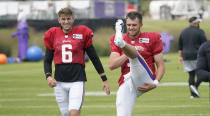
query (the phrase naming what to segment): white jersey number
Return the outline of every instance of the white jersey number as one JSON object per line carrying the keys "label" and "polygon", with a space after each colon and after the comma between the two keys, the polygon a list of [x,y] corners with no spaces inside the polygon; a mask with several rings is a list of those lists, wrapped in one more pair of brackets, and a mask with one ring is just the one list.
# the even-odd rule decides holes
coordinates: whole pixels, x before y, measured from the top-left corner
{"label": "white jersey number", "polygon": [[68,49],[72,49],[72,45],[70,44],[65,44],[63,45],[62,46],[62,62],[64,63],[68,63],[72,62],[72,52],[70,51],[65,50]]}

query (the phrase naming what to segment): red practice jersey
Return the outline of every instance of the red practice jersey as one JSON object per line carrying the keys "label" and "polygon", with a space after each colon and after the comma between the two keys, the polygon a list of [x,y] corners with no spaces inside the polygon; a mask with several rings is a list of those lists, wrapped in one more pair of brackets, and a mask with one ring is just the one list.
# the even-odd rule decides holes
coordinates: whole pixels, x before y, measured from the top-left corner
{"label": "red practice jersey", "polygon": [[51,28],[45,33],[44,38],[44,43],[47,49],[54,50],[54,55],[53,59],[55,64],[59,64],[76,63],[83,64],[81,65],[85,66],[84,58],[84,54],[85,54],[84,48],[87,48],[92,45],[92,40],[93,34],[92,30],[85,26],[76,26],[71,28],[73,29],[67,35],[63,32],[61,27],[53,27]]}
{"label": "red practice jersey", "polygon": [[[162,52],[163,48],[163,45],[160,34],[159,34],[155,32],[143,32],[134,40],[130,39],[127,33],[122,35],[125,42],[133,46],[140,47],[144,49],[142,50],[138,50],[139,54],[141,54],[152,71],[155,78],[155,72],[154,55],[155,55]],[[119,86],[123,83],[124,83],[124,79],[123,75],[128,74],[126,73],[130,72],[129,59],[128,59],[122,64],[121,69],[121,75],[118,82]],[[112,52],[116,52],[120,54],[120,55],[124,54],[122,49],[115,45],[114,43],[114,39],[115,35],[113,35],[110,40],[111,53]]]}

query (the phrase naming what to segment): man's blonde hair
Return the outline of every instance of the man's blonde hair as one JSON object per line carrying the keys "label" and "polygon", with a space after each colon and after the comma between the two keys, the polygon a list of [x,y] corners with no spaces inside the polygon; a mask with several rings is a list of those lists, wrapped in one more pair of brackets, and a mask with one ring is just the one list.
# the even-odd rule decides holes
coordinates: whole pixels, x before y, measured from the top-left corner
{"label": "man's blonde hair", "polygon": [[64,14],[64,15],[68,15],[73,16],[73,13],[71,9],[67,7],[66,8],[62,8],[58,13],[58,15],[59,17]]}

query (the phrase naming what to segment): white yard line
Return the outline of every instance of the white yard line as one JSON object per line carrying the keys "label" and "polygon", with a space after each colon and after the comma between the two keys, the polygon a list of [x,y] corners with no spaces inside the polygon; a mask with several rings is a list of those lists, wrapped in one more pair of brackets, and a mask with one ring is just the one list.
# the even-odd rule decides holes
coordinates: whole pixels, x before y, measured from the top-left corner
{"label": "white yard line", "polygon": [[[160,83],[159,86],[188,86],[188,83],[186,82],[163,82],[165,83]],[[201,83],[201,87],[203,85],[208,85],[208,83]]]}
{"label": "white yard line", "polygon": [[[106,96],[106,93],[105,92],[97,91],[95,92],[85,92],[85,96]],[[54,96],[54,93],[45,93],[43,94],[39,94],[36,96]],[[109,94],[114,95],[116,94],[116,92],[112,92]]]}
{"label": "white yard line", "polygon": [[[165,107],[170,108],[199,108],[204,106],[198,105],[135,105],[135,108],[167,108]],[[34,106],[27,105],[23,106],[0,106],[0,108],[7,109],[24,109],[22,108],[26,109],[30,109],[32,108],[36,109],[49,108],[49,109],[52,108],[56,108],[58,107],[54,105],[50,105]],[[113,108],[117,107],[113,104],[114,105],[84,105],[81,107],[86,108],[93,108],[95,109],[100,108],[104,109],[102,108]],[[210,106],[205,106],[208,108],[210,108]]]}
{"label": "white yard line", "polygon": [[[199,113],[201,114],[156,114],[155,116],[210,116],[210,114],[205,114]],[[153,116],[155,115],[153,114],[135,114],[135,116]],[[89,115],[85,115],[88,116],[107,116],[107,114],[105,115],[102,114],[98,115],[91,114]],[[116,116],[116,114],[109,114],[109,116]]]}
{"label": "white yard line", "polygon": [[[160,86],[188,86],[188,83],[184,82],[163,82],[165,83],[160,83],[159,87]],[[89,91],[91,92],[85,92],[85,95],[88,96],[106,96],[105,92],[97,91],[93,92]],[[40,93],[42,94],[38,94],[37,96],[54,96],[54,93]],[[200,85],[204,85],[206,86],[209,84],[207,83],[203,83]],[[111,92],[111,95],[115,95],[117,93],[115,92]]]}
{"label": "white yard line", "polygon": [[[26,98],[22,97],[24,98],[0,98],[0,102],[18,102],[16,101],[20,102],[24,102],[37,101],[45,101],[47,100],[46,99],[32,98]],[[48,99],[47,101],[54,101],[54,99]],[[0,107],[1,107],[1,106],[0,105]]]}
{"label": "white yard line", "polygon": [[[195,114],[159,114],[153,115],[155,114],[151,114],[147,113],[149,114],[135,114],[135,116],[210,116],[210,114],[205,114],[201,113]],[[112,113],[108,114],[89,114],[84,116],[108,116],[106,115],[111,116],[116,116],[116,114]],[[0,116],[14,116],[14,114],[2,115],[0,113]],[[31,115],[26,114],[28,115],[26,116],[35,116],[33,114]],[[22,114],[20,115],[16,114],[15,116],[22,116]],[[57,115],[49,115],[52,116],[59,116]],[[43,115],[39,115],[37,116],[41,116]]]}
{"label": "white yard line", "polygon": [[[135,116],[210,116],[210,114],[201,114],[203,113],[197,114],[154,114],[156,115],[152,114],[139,114],[135,113]],[[103,114],[97,115],[89,114],[91,115],[85,115],[88,116],[107,116],[107,114],[104,115]],[[116,114],[108,114],[110,116],[116,116]]]}
{"label": "white yard line", "polygon": [[42,71],[42,69],[23,69],[25,70],[20,70],[8,71],[0,72],[0,75],[4,75],[7,74],[5,75],[12,74],[10,75],[16,74],[14,75],[19,74],[20,74],[28,72],[32,73],[36,73],[40,71]]}

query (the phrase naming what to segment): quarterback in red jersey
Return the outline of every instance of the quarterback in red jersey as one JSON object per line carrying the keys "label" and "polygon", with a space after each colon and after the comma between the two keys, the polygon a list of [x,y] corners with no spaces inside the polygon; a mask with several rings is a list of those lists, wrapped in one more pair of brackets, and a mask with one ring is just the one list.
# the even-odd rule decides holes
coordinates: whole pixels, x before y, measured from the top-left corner
{"label": "quarterback in red jersey", "polygon": [[[109,63],[109,68],[112,70],[121,67],[121,75],[119,79],[119,88],[117,92],[116,107],[117,105],[117,116],[131,116],[132,111],[137,97],[138,97],[144,93],[149,91],[157,87],[160,81],[163,76],[165,68],[164,67],[163,56],[162,52],[163,48],[163,43],[162,45],[161,37],[158,33],[154,32],[141,32],[140,30],[142,26],[142,15],[137,12],[129,12],[126,17],[126,21],[127,33],[123,35],[123,25],[124,25],[122,20],[118,20],[115,26],[116,34],[111,37],[110,41],[111,53]],[[157,67],[157,71],[155,70]]]}
{"label": "quarterback in red jersey", "polygon": [[71,32],[66,34],[63,32],[61,27],[54,27],[50,29],[45,33],[45,37],[44,42],[47,48],[52,50],[55,49],[54,58],[54,60],[55,64],[72,63],[78,63],[84,65],[84,59],[83,61],[85,51],[82,49],[90,47],[92,44],[92,38],[93,34],[91,30],[88,27],[84,26],[75,26],[77,27],[72,27]]}
{"label": "quarterback in red jersey", "polygon": [[[73,14],[70,8],[62,8],[58,13],[59,19],[58,17],[58,21],[62,27],[52,27],[45,33],[44,38],[44,44],[46,48],[44,63],[44,69],[47,80],[50,87],[53,87],[58,105],[63,116],[80,116],[80,110],[82,106],[84,94],[84,85],[86,80],[84,56],[85,52],[86,52],[93,64],[99,75],[100,75],[103,82],[102,85],[102,89],[106,88],[106,93],[110,95],[110,91],[106,75],[105,74],[104,69],[98,56],[96,53],[95,49],[92,44],[92,40],[93,34],[92,30],[85,26],[73,26],[74,20]],[[52,76],[52,62],[54,60],[55,70],[54,79]]]}

